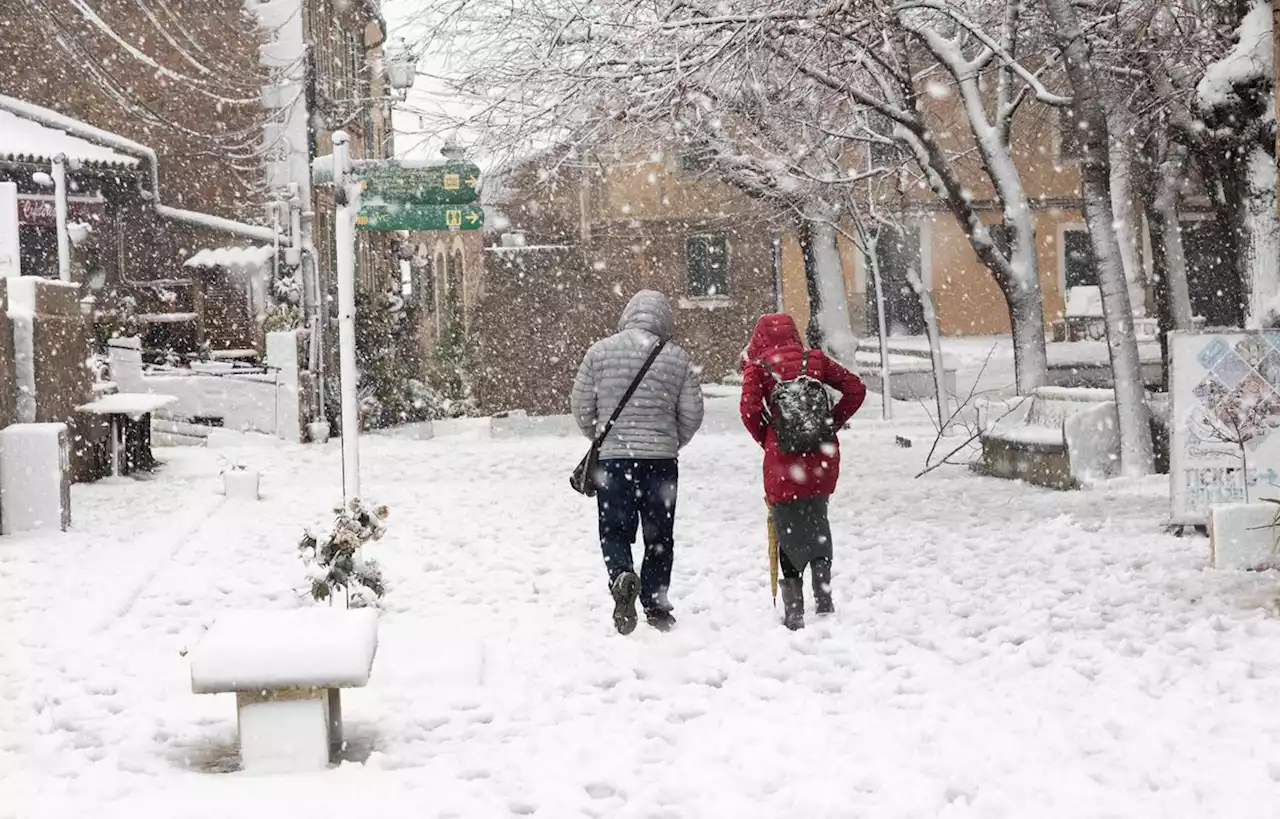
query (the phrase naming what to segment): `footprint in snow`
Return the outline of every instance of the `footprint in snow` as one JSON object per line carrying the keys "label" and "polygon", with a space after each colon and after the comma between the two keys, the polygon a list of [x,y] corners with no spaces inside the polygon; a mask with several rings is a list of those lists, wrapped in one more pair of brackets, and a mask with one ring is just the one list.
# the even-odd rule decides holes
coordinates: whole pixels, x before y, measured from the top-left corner
{"label": "footprint in snow", "polygon": [[584,789],[590,798],[598,800],[608,799],[620,795],[615,787],[607,783],[601,782],[585,784]]}

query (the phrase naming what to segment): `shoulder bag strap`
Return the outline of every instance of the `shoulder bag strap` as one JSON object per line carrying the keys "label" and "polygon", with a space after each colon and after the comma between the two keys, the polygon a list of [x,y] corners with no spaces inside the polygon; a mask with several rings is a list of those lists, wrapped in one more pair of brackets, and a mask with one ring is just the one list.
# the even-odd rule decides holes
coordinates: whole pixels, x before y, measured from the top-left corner
{"label": "shoulder bag strap", "polygon": [[618,419],[620,415],[648,371],[664,347],[666,342],[660,340],[652,350],[626,391],[602,430],[595,440],[593,445],[597,448],[601,446]]}

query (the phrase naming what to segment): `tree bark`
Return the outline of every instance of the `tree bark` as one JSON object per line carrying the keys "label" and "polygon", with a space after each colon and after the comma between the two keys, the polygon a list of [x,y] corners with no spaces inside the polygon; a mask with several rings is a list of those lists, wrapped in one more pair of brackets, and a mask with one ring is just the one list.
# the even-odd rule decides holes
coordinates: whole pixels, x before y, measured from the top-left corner
{"label": "tree bark", "polygon": [[1118,414],[1121,451],[1121,473],[1129,478],[1149,475],[1153,468],[1153,450],[1132,310],[1111,203],[1110,143],[1106,112],[1099,90],[1094,81],[1090,46],[1084,36],[1071,0],[1043,0],[1054,24],[1054,35],[1065,59],[1065,66],[1073,91],[1073,108],[1083,125],[1082,182],[1085,214],[1097,261]]}
{"label": "tree bark", "polygon": [[814,203],[806,212],[808,242],[813,261],[813,278],[809,281],[811,304],[815,288],[818,296],[818,308],[811,313],[811,322],[816,318],[820,329],[824,349],[835,358],[848,366],[852,366],[856,352],[857,340],[851,325],[843,265],[837,243],[836,214],[823,203]]}
{"label": "tree bark", "polygon": [[[1172,331],[1191,331],[1194,326],[1187,274],[1187,266],[1180,225],[1179,211],[1180,191],[1188,160],[1187,147],[1178,141],[1170,141],[1147,157],[1143,167],[1147,170],[1140,187],[1143,210],[1146,216],[1152,251],[1151,268],[1161,351],[1161,388],[1168,389],[1169,380],[1168,333]],[[1163,157],[1157,154],[1163,149]]]}
{"label": "tree bark", "polygon": [[825,340],[820,318],[822,307],[821,290],[819,285],[812,227],[808,220],[799,219],[796,226],[797,237],[801,247],[809,308],[809,321],[804,331],[807,344],[811,347],[820,348],[824,346]]}

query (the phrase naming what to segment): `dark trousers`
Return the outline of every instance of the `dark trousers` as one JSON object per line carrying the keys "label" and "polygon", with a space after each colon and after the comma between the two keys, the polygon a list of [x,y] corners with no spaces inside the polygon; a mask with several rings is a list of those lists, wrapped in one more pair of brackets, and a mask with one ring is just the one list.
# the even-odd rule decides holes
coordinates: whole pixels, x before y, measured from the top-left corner
{"label": "dark trousers", "polygon": [[643,536],[645,548],[640,577],[641,585],[640,600],[647,610],[666,607],[666,593],[670,585],[673,562],[674,541],[673,534],[678,482],[678,468],[676,459],[644,460],[609,459],[600,461],[600,486],[597,496],[601,547],[611,583],[624,572],[634,572],[632,549],[639,522]]}
{"label": "dark trousers", "polygon": [[774,530],[779,542],[779,565],[783,578],[800,578],[805,567],[812,564],[818,572],[829,569],[833,552],[828,510],[828,499],[824,497],[814,497],[775,504],[772,508]]}

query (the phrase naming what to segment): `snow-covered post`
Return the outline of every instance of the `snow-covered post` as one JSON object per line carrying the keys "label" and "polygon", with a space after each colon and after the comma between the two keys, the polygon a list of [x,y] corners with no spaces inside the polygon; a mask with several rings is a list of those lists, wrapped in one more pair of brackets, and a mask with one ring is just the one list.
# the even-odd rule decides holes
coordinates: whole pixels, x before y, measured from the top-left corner
{"label": "snow-covered post", "polygon": [[16,182],[2,182],[0,186],[0,278],[20,277],[21,273],[20,241],[17,190]]}
{"label": "snow-covered post", "polygon": [[68,218],[66,180],[66,156],[59,152],[52,160],[51,174],[54,184],[59,279],[64,282],[71,282],[70,251],[70,243],[67,225]]}
{"label": "snow-covered post", "polygon": [[348,137],[344,130],[333,133],[333,176],[335,204],[335,241],[338,307],[341,402],[341,429],[344,502],[359,497],[358,416],[355,334],[355,219],[359,206],[360,188],[358,184],[350,184],[351,168]]}
{"label": "snow-covered post", "polygon": [[878,256],[878,234],[869,231],[866,239],[867,249],[866,255],[871,267],[875,296],[879,337],[882,399],[882,419],[887,421],[892,419],[892,403],[886,315],[881,273]]}

